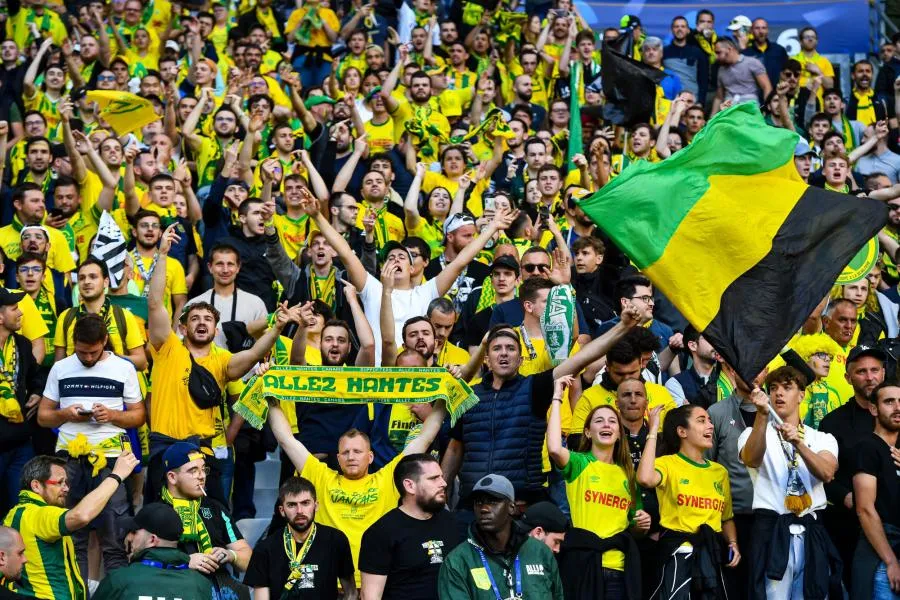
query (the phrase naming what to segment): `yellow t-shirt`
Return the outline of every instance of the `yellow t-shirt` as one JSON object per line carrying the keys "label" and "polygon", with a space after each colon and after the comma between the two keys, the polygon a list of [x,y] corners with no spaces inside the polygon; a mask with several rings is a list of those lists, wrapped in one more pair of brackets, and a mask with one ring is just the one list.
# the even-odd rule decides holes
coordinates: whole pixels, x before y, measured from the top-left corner
{"label": "yellow t-shirt", "polygon": [[[334,31],[337,32],[340,30],[340,21],[332,9],[316,6],[317,16]],[[324,29],[320,28],[311,31],[310,39],[308,43],[303,45],[311,47],[322,47],[331,48],[331,43],[328,39]],[[307,13],[310,8],[304,7],[295,10],[291,13],[284,29],[286,35],[293,31]]]}
{"label": "yellow t-shirt", "polygon": [[41,89],[36,89],[35,94],[31,97],[23,96],[24,104],[26,110],[35,110],[41,113],[47,119],[48,133],[48,138],[55,142],[57,138],[55,134],[60,120],[60,116],[58,110],[58,103],[61,98],[52,101]]}
{"label": "yellow t-shirt", "polygon": [[[170,332],[169,338],[156,350],[151,343],[150,350],[154,365],[151,373],[152,389],[152,413],[150,417],[150,430],[179,440],[194,436],[202,438],[213,438],[216,432],[216,422],[221,408],[200,409],[189,396],[188,383],[191,366],[189,351],[174,332]],[[227,367],[232,354],[212,343],[208,356],[195,359],[197,363],[206,368],[215,378],[220,388],[224,391],[228,380]]]}
{"label": "yellow t-shirt", "polygon": [[[442,187],[448,190],[452,199],[454,198],[459,188],[459,182],[451,179],[444,174],[432,171],[426,171],[423,179],[421,188],[423,193],[428,194],[436,187]],[[490,182],[488,177],[480,181],[471,188],[465,207],[475,218],[483,216],[483,204],[482,195],[488,189]]]}
{"label": "yellow t-shirt", "polygon": [[65,523],[66,508],[49,505],[38,495],[29,490],[19,494],[19,503],[6,514],[3,524],[17,530],[22,536],[28,561],[24,566],[23,577],[27,582],[22,588],[32,591],[34,596],[51,600],[65,600],[87,597],[86,588],[79,571],[72,536]]}
{"label": "yellow t-shirt", "polygon": [[[76,268],[75,262],[69,249],[68,241],[65,236],[60,230],[50,227],[45,227],[49,234],[50,247],[48,253],[47,266],[63,273],[69,273]],[[9,260],[14,261],[22,254],[21,241],[21,233],[22,225],[14,216],[14,222],[10,224],[0,228],[0,245]]]}
{"label": "yellow t-shirt", "polygon": [[425,218],[420,216],[420,217],[414,228],[407,227],[408,235],[419,237],[425,241],[429,246],[431,254],[430,259],[436,259],[444,252],[442,222],[436,222],[429,223]]}
{"label": "yellow t-shirt", "polygon": [[[376,246],[380,249],[389,241],[394,241],[401,242],[405,236],[405,228],[402,220],[388,210],[385,202],[381,209],[376,210],[375,235],[375,240]],[[359,229],[363,229],[363,221],[369,208],[368,202],[361,200],[359,203],[359,207],[356,224]]]}
{"label": "yellow t-shirt", "polygon": [[[362,535],[371,525],[389,511],[398,506],[399,494],[393,481],[394,470],[403,455],[401,453],[381,469],[358,480],[350,480],[333,470],[310,454],[300,475],[311,481],[316,488],[319,506],[316,516],[316,521],[325,525],[334,527],[344,532],[349,541],[355,567],[358,563]],[[358,568],[355,572],[357,585],[361,585]]]}
{"label": "yellow t-shirt", "polygon": [[437,366],[458,365],[466,365],[470,359],[470,354],[465,350],[447,341],[446,341],[437,356],[436,361]]}
{"label": "yellow t-shirt", "polygon": [[[49,334],[49,330],[38,309],[30,295],[26,294],[18,304],[19,309],[22,311],[22,324],[19,333],[31,341],[41,338]],[[22,290],[11,290],[9,291],[18,292]]]}
{"label": "yellow t-shirt", "polygon": [[[133,314],[126,308],[122,308],[126,328],[124,344],[121,333],[115,320],[112,307],[103,315],[106,322],[110,343],[115,354],[122,356],[127,356],[129,350],[144,346],[144,329]],[[75,319],[66,332],[62,326],[66,321],[67,315],[73,308],[66,308],[59,316],[53,342],[55,347],[65,347],[66,357],[74,354],[74,343],[73,336]]]}
{"label": "yellow t-shirt", "polygon": [[[585,389],[579,399],[572,416],[571,425],[568,430],[568,434],[582,434],[585,420],[590,413],[596,406],[605,405],[616,407],[616,392],[608,390],[601,385],[595,385]],[[645,382],[648,399],[648,412],[659,405],[663,405],[664,409],[660,417],[660,429],[667,413],[678,407],[671,395],[665,387],[651,382]]]}
{"label": "yellow t-shirt", "polygon": [[710,461],[700,464],[692,461],[680,454],[662,456],[655,460],[655,470],[661,475],[661,481],[656,490],[660,511],[660,526],[671,530],[693,534],[701,525],[706,524],[719,533],[722,529],[722,522],[733,518],[729,479],[727,470],[720,464]]}
{"label": "yellow t-shirt", "polygon": [[[632,499],[627,475],[622,467],[598,461],[590,452],[570,452],[569,462],[562,470],[562,475],[566,483],[566,491],[570,507],[573,526],[592,531],[602,538],[613,536],[628,528],[632,512]],[[612,550],[603,554],[602,567],[624,571],[625,556],[621,551]]]}
{"label": "yellow t-shirt", "polygon": [[290,259],[294,260],[302,249],[314,223],[309,219],[308,215],[303,215],[297,219],[293,219],[285,215],[280,215],[276,214],[273,219],[282,245]]}
{"label": "yellow t-shirt", "polygon": [[445,90],[435,97],[432,97],[432,104],[436,103],[438,110],[446,117],[455,119],[461,116],[469,108],[474,96],[474,87],[460,88],[462,89]]}
{"label": "yellow t-shirt", "polygon": [[[818,66],[821,71],[823,76],[828,77],[834,77],[834,71],[833,66],[829,60],[817,52],[811,57],[807,57],[802,51],[796,55],[791,57],[799,62],[802,68],[801,74],[798,85],[801,87],[805,87],[811,77],[811,73],[807,70],[806,65],[811,62]],[[823,101],[823,91],[824,86],[820,86],[817,92],[817,97],[820,103]]]}
{"label": "yellow t-shirt", "polygon": [[[165,265],[166,271],[166,285],[163,297],[163,303],[171,319],[173,312],[172,295],[187,295],[186,278],[184,270],[181,264],[177,259],[167,256]],[[136,262],[139,258],[146,272],[151,268],[153,261],[153,257],[143,257],[141,256],[135,257],[133,253],[132,257],[135,262],[133,269],[133,280],[138,288],[138,293],[142,295],[147,282]],[[157,265],[158,268],[163,265]]]}
{"label": "yellow t-shirt", "polygon": [[365,122],[364,127],[365,133],[368,134],[367,141],[369,149],[370,155],[376,155],[384,153],[390,150],[394,145],[394,122],[389,116],[384,123],[376,124],[371,120]]}
{"label": "yellow t-shirt", "polygon": [[[414,119],[421,120],[427,128],[434,127],[443,137],[450,137],[450,126],[446,116],[434,109],[431,104],[421,107],[411,105],[409,101],[404,98],[401,99],[397,108],[391,115],[394,125],[394,140],[397,144],[406,131],[404,124]],[[437,160],[439,152],[439,137],[427,132],[422,136],[413,136],[413,140],[419,150],[418,155],[421,160],[433,161]]]}
{"label": "yellow t-shirt", "polygon": [[[856,344],[852,339],[846,348],[842,348],[842,352],[835,354],[831,362],[828,376],[824,380],[836,393],[840,400],[841,404],[845,403],[854,396],[853,386],[846,380],[846,363],[849,352]],[[858,325],[857,332],[854,337],[858,334]]]}

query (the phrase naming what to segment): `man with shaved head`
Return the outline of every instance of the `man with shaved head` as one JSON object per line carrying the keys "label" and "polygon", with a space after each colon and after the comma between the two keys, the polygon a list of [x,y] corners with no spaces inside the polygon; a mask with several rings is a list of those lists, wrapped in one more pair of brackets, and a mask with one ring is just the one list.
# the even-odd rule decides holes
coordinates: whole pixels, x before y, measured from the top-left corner
{"label": "man with shaved head", "polygon": [[24,564],[27,562],[24,542],[19,532],[10,527],[0,526],[0,600],[23,598],[28,598],[14,591],[14,584],[20,580]]}

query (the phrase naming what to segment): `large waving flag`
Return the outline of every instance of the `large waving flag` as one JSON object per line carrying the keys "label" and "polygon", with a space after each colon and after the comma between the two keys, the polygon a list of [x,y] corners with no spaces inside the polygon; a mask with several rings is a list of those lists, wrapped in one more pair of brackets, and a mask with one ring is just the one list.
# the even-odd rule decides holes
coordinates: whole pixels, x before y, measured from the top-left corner
{"label": "large waving flag", "polygon": [[583,209],[615,242],[706,338],[747,383],[753,380],[786,343],[828,291],[852,256],[887,223],[887,208],[884,203],[808,187],[796,172],[792,155],[798,135],[787,130],[767,126],[756,106],[745,102],[715,116],[688,147],[659,163],[637,162],[597,193],[580,202]]}
{"label": "large waving flag", "polygon": [[575,155],[584,153],[584,149],[581,114],[579,98],[579,91],[581,88],[581,81],[582,63],[579,61],[575,61],[570,68],[570,112],[569,131],[567,155],[567,167],[569,172],[576,168],[572,160]]}
{"label": "large waving flag", "polygon": [[602,50],[602,87],[605,98],[603,109],[603,118],[615,124],[629,127],[642,122],[650,122],[655,112],[657,95],[656,86],[666,76],[662,70],[648,66],[605,45]]}
{"label": "large waving flag", "polygon": [[93,90],[86,93],[87,100],[98,103],[100,117],[108,123],[120,136],[138,129],[161,118],[155,111],[152,103],[147,99],[128,92],[109,90]]}
{"label": "large waving flag", "polygon": [[106,263],[109,272],[110,284],[112,288],[118,288],[123,278],[127,250],[127,246],[123,233],[109,212],[103,211],[98,227],[98,231],[91,248],[91,255]]}

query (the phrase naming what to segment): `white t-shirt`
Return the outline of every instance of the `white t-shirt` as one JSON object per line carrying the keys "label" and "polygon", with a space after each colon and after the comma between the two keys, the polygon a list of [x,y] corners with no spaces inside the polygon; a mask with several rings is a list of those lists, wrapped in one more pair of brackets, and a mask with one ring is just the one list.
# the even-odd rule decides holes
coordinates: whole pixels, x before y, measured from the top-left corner
{"label": "white t-shirt", "polygon": [[[60,410],[78,404],[88,410],[97,402],[112,410],[122,411],[125,404],[135,404],[143,400],[136,372],[132,363],[107,351],[105,357],[89,368],[84,366],[76,355],[72,355],[54,364],[49,373],[43,396],[59,404]],[[84,434],[92,446],[125,431],[112,423],[99,424],[92,420],[84,423],[67,422],[60,426],[57,449],[63,448],[79,433]],[[107,456],[118,456],[118,450],[106,452]]]}
{"label": "white t-shirt", "polygon": [[223,349],[227,349],[227,342],[221,326],[223,322],[238,321],[248,324],[253,321],[267,317],[268,313],[264,301],[258,296],[237,288],[237,305],[234,320],[232,317],[233,295],[221,296],[214,294],[212,290],[207,291],[192,299],[185,304],[185,308],[197,302],[204,302],[211,303],[220,312],[220,319],[216,332],[214,343]]}
{"label": "white t-shirt", "polygon": [[[763,461],[759,469],[747,467],[753,484],[754,496],[752,506],[753,510],[762,509],[771,510],[779,514],[785,514],[789,512],[784,504],[786,493],[789,470],[788,461],[782,448],[782,443],[770,420],[766,433],[766,449]],[[824,509],[827,503],[823,482],[811,474],[805,462],[800,457],[798,467],[801,479],[812,500],[811,508],[806,512]],[[838,447],[836,439],[831,435],[804,425],[804,442],[815,454],[825,450],[838,459]],[[752,431],[752,427],[748,427],[741,434],[738,441],[738,451],[742,451]],[[785,443],[785,447],[788,451],[795,450],[791,444]]]}
{"label": "white t-shirt", "polygon": [[[395,338],[398,349],[402,342],[402,329],[405,322],[412,317],[425,316],[430,302],[439,296],[435,277],[420,285],[408,290],[392,290],[391,301],[395,323]],[[373,331],[376,345],[376,365],[380,365],[381,357],[381,339],[380,318],[381,300],[383,289],[381,282],[369,273],[365,285],[360,294],[360,299],[366,317]]]}

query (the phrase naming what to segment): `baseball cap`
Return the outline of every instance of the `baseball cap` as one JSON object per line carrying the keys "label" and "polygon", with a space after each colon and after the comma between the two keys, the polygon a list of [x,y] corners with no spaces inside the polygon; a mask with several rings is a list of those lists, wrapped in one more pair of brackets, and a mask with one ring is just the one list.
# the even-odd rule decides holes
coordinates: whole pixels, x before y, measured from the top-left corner
{"label": "baseball cap", "polygon": [[511,255],[503,255],[494,259],[490,266],[490,272],[493,272],[497,268],[505,268],[514,271],[517,276],[520,274],[520,266],[516,260]]}
{"label": "baseball cap", "polygon": [[177,42],[173,40],[167,40],[165,44],[165,48],[168,49],[178,52],[180,51],[180,48]]}
{"label": "baseball cap", "polygon": [[530,530],[539,527],[548,532],[555,533],[564,533],[568,528],[568,520],[559,508],[551,502],[547,501],[543,501],[530,506],[526,511],[520,522]]}
{"label": "baseball cap", "polygon": [[738,15],[733,18],[730,22],[727,28],[731,31],[735,31],[742,28],[751,29],[752,23],[749,18],[743,15]]}
{"label": "baseball cap", "polygon": [[242,187],[249,192],[249,186],[245,180],[237,178],[231,178],[227,180],[226,189],[231,186],[236,185]]}
{"label": "baseball cap", "polygon": [[863,357],[870,356],[882,362],[886,362],[887,356],[884,351],[876,347],[872,347],[864,345],[857,345],[849,353],[847,359],[847,364],[851,363]]}
{"label": "baseball cap", "polygon": [[620,20],[620,28],[637,27],[641,26],[641,22],[639,18],[635,15],[624,15]]}
{"label": "baseball cap", "polygon": [[501,475],[490,474],[479,479],[474,486],[471,494],[473,497],[479,495],[487,495],[496,498],[505,499],[511,502],[515,502],[515,494],[513,486],[507,478]]}
{"label": "baseball cap", "polygon": [[443,222],[443,232],[445,236],[457,230],[466,225],[475,225],[475,221],[473,217],[465,213],[453,213]]}
{"label": "baseball cap", "polygon": [[24,298],[25,294],[24,292],[13,292],[5,288],[0,287],[0,306],[9,306],[17,304]]}
{"label": "baseball cap", "polygon": [[197,445],[187,442],[177,442],[164,451],[162,459],[164,466],[166,472],[175,470],[190,462],[201,458],[205,458],[205,456]]}
{"label": "baseball cap", "polygon": [[126,516],[119,519],[117,523],[124,533],[128,533],[143,529],[166,541],[175,542],[179,541],[183,530],[183,526],[180,518],[176,512],[170,505],[160,502],[146,504],[135,517]]}
{"label": "baseball cap", "polygon": [[816,153],[805,139],[800,138],[795,147],[794,154],[795,157],[800,157],[810,155],[816,155]]}

